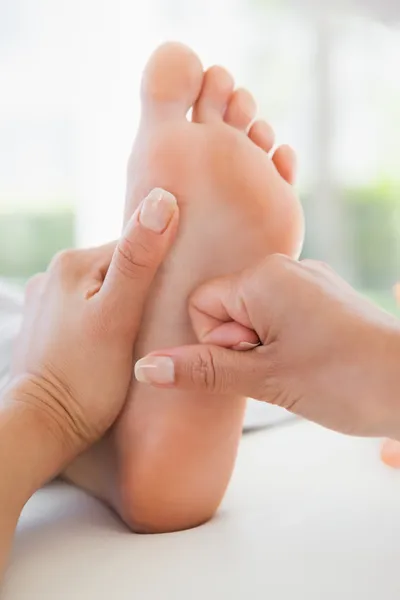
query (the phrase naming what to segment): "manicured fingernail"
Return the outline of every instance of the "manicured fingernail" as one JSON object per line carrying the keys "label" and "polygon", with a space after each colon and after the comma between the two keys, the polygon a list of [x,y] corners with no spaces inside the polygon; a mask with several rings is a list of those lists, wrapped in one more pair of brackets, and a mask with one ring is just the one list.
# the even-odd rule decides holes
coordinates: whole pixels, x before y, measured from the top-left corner
{"label": "manicured fingernail", "polygon": [[261,344],[257,343],[255,344],[247,342],[241,342],[234,348],[237,350],[244,351],[251,350],[259,346]]}
{"label": "manicured fingernail", "polygon": [[156,233],[163,233],[168,226],[176,210],[177,206],[176,198],[170,193],[160,188],[154,188],[143,202],[139,217],[140,223],[146,228]]}
{"label": "manicured fingernail", "polygon": [[142,383],[164,385],[173,384],[175,380],[175,369],[173,360],[169,357],[153,356],[151,357],[146,357],[140,360],[135,365],[134,372],[137,380]]}

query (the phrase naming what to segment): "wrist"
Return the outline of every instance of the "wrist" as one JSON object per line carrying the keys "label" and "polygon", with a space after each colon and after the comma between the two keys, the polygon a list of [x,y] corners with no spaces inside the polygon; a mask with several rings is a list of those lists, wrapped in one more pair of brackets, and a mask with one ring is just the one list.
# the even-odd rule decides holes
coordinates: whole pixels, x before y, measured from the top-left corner
{"label": "wrist", "polygon": [[41,407],[41,403],[36,404],[28,380],[20,380],[12,383],[4,392],[0,400],[0,468],[2,483],[5,482],[5,489],[9,490],[9,502],[21,509],[29,497],[60,472],[71,456],[71,452],[63,437],[46,411]]}
{"label": "wrist", "polygon": [[50,441],[52,438],[54,448],[61,462],[70,461],[85,448],[88,444],[81,432],[82,427],[78,428],[77,423],[81,424],[79,411],[75,417],[70,409],[70,404],[74,405],[68,391],[52,380],[36,376],[28,375],[13,379],[6,391],[9,404],[16,404],[32,411],[37,424],[37,428],[43,430],[43,434]]}

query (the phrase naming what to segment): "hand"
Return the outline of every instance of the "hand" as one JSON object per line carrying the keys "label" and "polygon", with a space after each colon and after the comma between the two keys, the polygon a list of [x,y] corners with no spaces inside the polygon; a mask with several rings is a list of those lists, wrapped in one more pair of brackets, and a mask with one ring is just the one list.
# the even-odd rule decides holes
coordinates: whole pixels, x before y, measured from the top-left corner
{"label": "hand", "polygon": [[400,387],[400,323],[359,295],[327,266],[313,261],[297,262],[282,256],[271,256],[256,267],[238,275],[213,281],[204,285],[193,294],[189,307],[194,329],[202,345],[153,353],[136,364],[135,371],[138,380],[160,386],[203,390],[212,393],[240,394],[277,405],[332,429],[349,434],[400,437],[400,399],[397,394]]}
{"label": "hand", "polygon": [[27,286],[25,313],[21,334],[17,345],[12,374],[14,378],[7,394],[12,400],[27,404],[35,409],[62,444],[69,460],[100,437],[112,424],[122,408],[132,376],[134,342],[140,324],[143,306],[154,276],[172,243],[178,225],[178,210],[175,198],[167,192],[155,189],[143,202],[128,224],[118,244],[112,244],[94,249],[61,252],[52,262],[46,274],[37,276]]}

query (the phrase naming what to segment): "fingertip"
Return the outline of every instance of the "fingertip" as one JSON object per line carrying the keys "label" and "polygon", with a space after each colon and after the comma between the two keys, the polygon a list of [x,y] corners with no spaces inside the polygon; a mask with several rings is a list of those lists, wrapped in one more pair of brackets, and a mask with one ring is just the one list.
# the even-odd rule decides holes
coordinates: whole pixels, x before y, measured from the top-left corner
{"label": "fingertip", "polygon": [[247,352],[259,347],[260,346],[260,342],[256,343],[246,342],[247,341],[242,341],[235,346],[230,349],[242,352]]}
{"label": "fingertip", "polygon": [[133,235],[137,235],[137,229],[141,230],[145,233],[155,234],[160,237],[176,230],[179,217],[179,208],[177,200],[175,196],[169,192],[161,188],[154,188],[140,203],[125,225],[120,240],[125,239],[130,239]]}
{"label": "fingertip", "polygon": [[163,386],[172,386],[175,382],[175,364],[173,358],[166,356],[160,356],[150,355],[137,361],[134,367],[134,374],[137,381],[144,384]]}
{"label": "fingertip", "polygon": [[157,234],[162,234],[167,230],[178,211],[178,204],[175,196],[169,192],[161,188],[154,188],[148,195],[141,204],[138,215],[138,220],[143,227]]}
{"label": "fingertip", "polygon": [[170,388],[204,391],[212,394],[229,393],[257,398],[257,371],[260,367],[258,354],[244,351],[250,349],[249,344],[237,351],[216,346],[200,344],[163,350],[161,354],[153,353],[141,359],[136,363],[134,371],[136,378],[139,382],[159,388]]}
{"label": "fingertip", "polygon": [[208,336],[217,328],[234,320],[231,314],[232,284],[229,278],[225,277],[208,281],[204,283],[193,292],[189,298],[188,309],[193,328],[198,340],[204,343],[215,343],[210,341]]}
{"label": "fingertip", "polygon": [[[111,295],[114,302],[118,301],[121,307],[126,302],[124,295],[131,294],[134,289],[138,299],[137,304],[141,306],[142,299],[148,292],[157,270],[166,256],[175,238],[178,226],[179,216],[179,210],[175,196],[157,187],[142,202],[127,223],[113,254],[101,290],[101,295]],[[124,313],[129,310],[133,314],[132,306],[130,301],[130,308],[124,307]]]}
{"label": "fingertip", "polygon": [[206,333],[203,336],[199,341],[205,344],[212,345],[234,350],[240,350],[249,349],[249,347],[255,347],[259,345],[259,338],[255,331],[248,328],[232,320],[228,322],[222,323],[216,323],[214,327]]}

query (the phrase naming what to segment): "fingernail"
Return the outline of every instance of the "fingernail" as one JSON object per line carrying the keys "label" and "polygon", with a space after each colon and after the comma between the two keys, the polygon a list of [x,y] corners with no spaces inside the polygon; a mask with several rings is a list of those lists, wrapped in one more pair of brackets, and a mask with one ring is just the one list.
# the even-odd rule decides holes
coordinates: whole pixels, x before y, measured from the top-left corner
{"label": "fingernail", "polygon": [[175,369],[173,360],[169,357],[153,356],[151,357],[147,357],[140,360],[135,364],[134,372],[137,380],[142,383],[165,385],[174,383],[175,379]]}
{"label": "fingernail", "polygon": [[177,205],[176,198],[170,193],[160,188],[154,188],[143,202],[139,217],[140,223],[146,228],[156,233],[163,233],[168,226],[175,212]]}
{"label": "fingernail", "polygon": [[257,343],[253,344],[254,343],[244,342],[240,342],[235,348],[235,349],[243,351],[245,351],[253,349],[259,346],[261,344]]}

